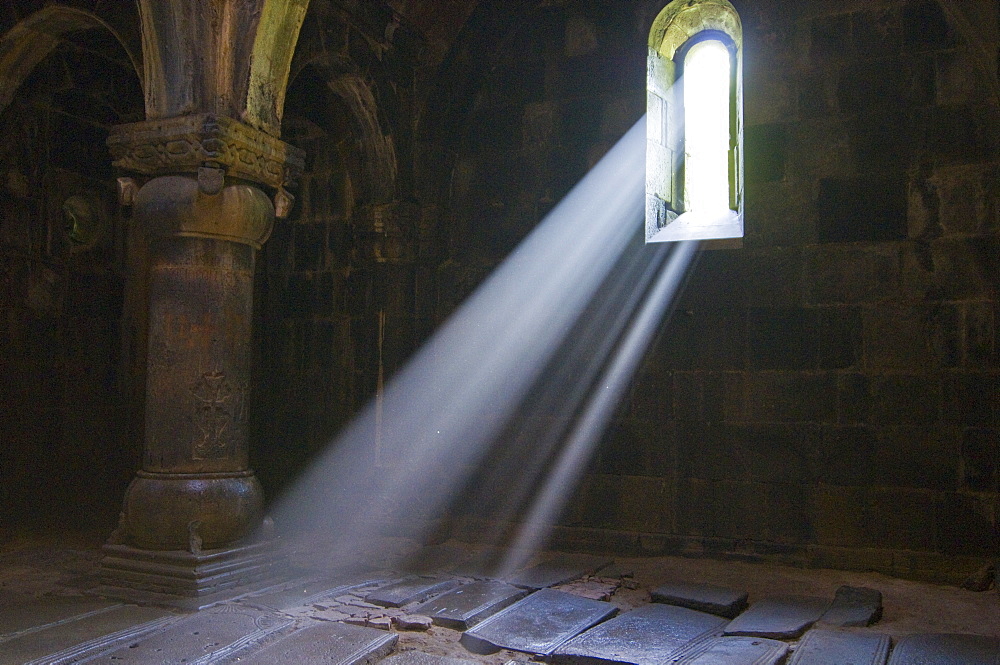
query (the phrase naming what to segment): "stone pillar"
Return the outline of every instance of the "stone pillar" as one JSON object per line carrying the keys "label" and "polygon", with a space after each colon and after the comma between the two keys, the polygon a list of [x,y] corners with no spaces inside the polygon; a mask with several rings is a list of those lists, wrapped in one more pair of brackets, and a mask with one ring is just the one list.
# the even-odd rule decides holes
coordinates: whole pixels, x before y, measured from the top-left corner
{"label": "stone pillar", "polygon": [[[149,321],[143,464],[126,493],[120,525],[106,547],[101,576],[108,585],[175,595],[201,596],[251,582],[267,573],[273,553],[266,539],[251,538],[261,523],[262,490],[248,463],[247,412],[250,386],[251,332],[255,254],[270,234],[276,213],[286,214],[291,200],[284,188],[301,168],[301,155],[292,147],[232,119],[201,115],[138,123],[117,128],[109,140],[116,166],[150,177],[139,189],[125,179],[124,200],[134,206],[133,223],[140,225],[148,240]],[[265,187],[275,192],[275,204],[265,191]]]}

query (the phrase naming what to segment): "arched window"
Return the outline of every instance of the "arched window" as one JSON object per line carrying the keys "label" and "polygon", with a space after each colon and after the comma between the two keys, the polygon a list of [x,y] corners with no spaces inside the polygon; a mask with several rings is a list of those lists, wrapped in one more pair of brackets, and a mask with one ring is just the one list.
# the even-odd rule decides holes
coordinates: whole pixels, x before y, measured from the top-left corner
{"label": "arched window", "polygon": [[738,13],[727,0],[673,0],[660,12],[653,24],[649,39],[647,80],[646,242],[739,238],[743,237],[742,89],[742,30]]}

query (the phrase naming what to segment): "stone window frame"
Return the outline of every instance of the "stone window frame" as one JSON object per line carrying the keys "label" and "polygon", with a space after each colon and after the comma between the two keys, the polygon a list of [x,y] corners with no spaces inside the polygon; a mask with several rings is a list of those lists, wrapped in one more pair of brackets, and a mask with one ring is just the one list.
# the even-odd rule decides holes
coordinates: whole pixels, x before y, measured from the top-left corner
{"label": "stone window frame", "polygon": [[[743,234],[744,178],[743,155],[743,91],[742,68],[743,44],[742,24],[738,12],[728,0],[673,0],[662,9],[652,24],[648,40],[647,80],[646,204],[645,233],[646,243],[682,240],[713,240],[709,246],[740,247]],[[730,135],[729,162],[730,208],[737,213],[737,224],[725,227],[691,226],[681,216],[684,212],[684,174],[683,91],[680,79],[684,58],[692,45],[708,39],[720,40],[731,52]]]}

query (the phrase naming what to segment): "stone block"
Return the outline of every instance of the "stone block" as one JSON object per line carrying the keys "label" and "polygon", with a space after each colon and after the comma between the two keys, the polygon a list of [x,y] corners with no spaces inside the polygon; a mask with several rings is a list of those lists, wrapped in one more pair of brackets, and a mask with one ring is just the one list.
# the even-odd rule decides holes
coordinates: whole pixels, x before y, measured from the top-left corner
{"label": "stone block", "polygon": [[881,305],[864,312],[862,323],[865,353],[864,365],[870,370],[904,370],[925,372],[930,368],[942,366],[947,358],[935,352],[931,344],[931,311],[921,306],[897,306]]}
{"label": "stone block", "polygon": [[903,47],[906,52],[921,52],[931,50],[949,49],[957,45],[958,38],[941,6],[932,0],[913,0],[902,5],[900,26],[902,31]]}
{"label": "stone block", "polygon": [[818,356],[818,337],[819,315],[818,310],[799,307],[784,307],[780,308],[750,308],[748,315],[749,360],[751,369],[802,370],[816,368]]}
{"label": "stone block", "polygon": [[747,374],[748,414],[752,420],[760,422],[794,422],[831,423],[836,420],[836,375],[829,373],[759,372]]}
{"label": "stone block", "polygon": [[732,370],[743,369],[745,362],[745,320],[741,312],[714,312],[702,310],[692,310],[672,317],[667,327],[657,343],[656,353],[662,357],[666,367],[680,369]]}
{"label": "stone block", "polygon": [[807,303],[820,305],[839,304],[852,304],[870,302],[881,296],[884,285],[880,284],[878,264],[876,255],[863,245],[830,245],[816,247],[805,256],[805,283],[807,287]]}
{"label": "stone block", "polygon": [[932,491],[898,488],[878,489],[871,491],[870,517],[871,522],[866,526],[876,546],[889,549],[933,551],[935,540],[935,521],[938,511],[935,505],[935,495]]}
{"label": "stone block", "polygon": [[433,577],[410,577],[376,590],[366,595],[365,599],[369,602],[385,607],[400,607],[412,603],[424,601],[432,597],[446,592],[460,585],[458,580]]}
{"label": "stone block", "polygon": [[[22,630],[2,635],[1,663],[44,663],[48,665],[65,665],[114,651],[148,635],[167,628],[178,621],[179,617],[164,609],[77,599],[66,602],[49,598],[43,603],[28,603],[16,608],[22,621]],[[74,603],[77,609],[84,609],[84,604],[90,604],[91,610],[72,615]],[[7,630],[11,625],[8,616],[0,618],[5,624],[0,630]]]}
{"label": "stone block", "polygon": [[907,220],[908,201],[906,177],[901,173],[851,178],[824,178],[820,180],[817,204],[818,216],[818,238],[821,243],[898,240],[906,238],[908,229]]}
{"label": "stone block", "polygon": [[1000,356],[1000,350],[996,342],[1000,329],[997,324],[996,307],[995,303],[967,303],[964,308],[964,315],[961,332],[964,336],[964,356],[962,360],[962,365],[973,370],[986,367],[995,369],[998,365],[997,361]]}
{"label": "stone block", "polygon": [[959,555],[988,557],[995,556],[1000,546],[1000,538],[994,525],[991,500],[972,495],[953,493],[946,493],[941,498],[937,508],[937,541],[938,551],[948,555]]}
{"label": "stone block", "polygon": [[985,492],[996,491],[1000,472],[1000,430],[993,428],[967,428],[962,433],[960,466],[961,472],[961,489],[974,492]]}
{"label": "stone block", "polygon": [[528,591],[501,582],[490,580],[482,580],[463,585],[413,609],[414,611],[431,617],[436,624],[458,630],[465,630],[526,596]]}
{"label": "stone block", "polygon": [[[843,70],[838,87],[839,109],[849,115],[862,114],[869,118],[876,115],[929,103],[933,98],[933,89],[929,96],[924,86],[914,84],[923,74],[933,77],[933,64],[909,57],[898,56],[890,59],[862,60]],[[897,167],[906,165],[897,162]]]}
{"label": "stone block", "polygon": [[740,615],[726,626],[725,635],[732,636],[760,637],[775,639],[794,639],[803,634],[811,625],[817,621],[830,605],[830,599],[802,596],[774,596],[758,600],[745,612]]}
{"label": "stone block", "polygon": [[863,354],[861,312],[860,307],[844,306],[819,309],[818,336],[818,365],[820,369],[846,369],[854,367],[861,362]]}
{"label": "stone block", "polygon": [[725,623],[725,619],[677,606],[654,604],[637,608],[597,625],[559,647],[551,656],[552,662],[558,665],[656,665],[667,662],[679,655],[683,649],[717,634]]}
{"label": "stone block", "polygon": [[154,632],[137,640],[129,640],[127,645],[102,655],[112,662],[128,665],[164,665],[202,659],[207,662],[242,656],[247,650],[293,625],[294,621],[281,613],[248,607],[235,607],[231,605],[221,605],[189,616],[169,626],[164,630]]}
{"label": "stone block", "polygon": [[695,311],[709,311],[719,313],[741,311],[745,308],[747,301],[748,276],[745,258],[739,250],[716,250],[700,253],[688,273],[686,285],[682,290],[677,308],[680,312]]}
{"label": "stone block", "polygon": [[832,16],[823,16],[812,19],[809,23],[810,41],[810,46],[809,50],[810,58],[816,65],[821,65],[832,60],[843,60],[848,59],[852,52],[851,25],[853,14],[837,14]]}
{"label": "stone block", "polygon": [[836,486],[870,486],[875,482],[874,463],[877,451],[877,440],[874,432],[869,427],[828,427],[820,429],[818,440],[811,456],[814,460],[814,478],[821,483]]}
{"label": "stone block", "polygon": [[888,665],[921,665],[931,663],[935,665],[995,665],[1000,648],[1000,638],[960,634],[915,634],[903,637],[897,643],[888,661]]}
{"label": "stone block", "polygon": [[789,665],[842,665],[847,662],[853,665],[885,665],[891,642],[889,635],[822,629],[813,629],[806,633],[795,652],[789,660]]}
{"label": "stone block", "polygon": [[902,422],[914,426],[932,426],[941,420],[942,389],[940,377],[933,374],[901,374],[883,376],[875,379],[872,388],[872,421],[876,423],[885,423]]}
{"label": "stone block", "polygon": [[853,51],[859,58],[870,59],[891,57],[900,54],[902,46],[899,9],[894,6],[887,6],[872,9],[868,11],[859,11],[852,14],[851,26],[853,39]]}
{"label": "stone block", "polygon": [[943,417],[946,422],[964,426],[979,427],[993,427],[1000,424],[1000,376],[992,374],[960,372],[942,376],[943,402]]}
{"label": "stone block", "polygon": [[934,427],[887,427],[877,431],[878,445],[874,466],[876,482],[884,486],[893,487],[944,490],[955,490],[958,484],[958,460],[956,454],[956,435],[950,428]]}
{"label": "stone block", "polygon": [[739,422],[744,420],[746,416],[746,395],[744,374],[736,372],[727,372],[723,373],[705,373],[703,378],[702,411],[702,417],[709,422]]}
{"label": "stone block", "polygon": [[677,665],[743,665],[747,664],[758,665],[776,665],[784,659],[789,650],[789,646],[783,642],[762,638],[736,637],[721,637],[701,644],[676,661]]}
{"label": "stone block", "polygon": [[[786,176],[784,180],[770,183],[746,183],[745,194],[745,217],[748,221],[745,227],[744,246],[748,248],[756,248],[788,246],[799,246],[816,242],[817,213],[809,179],[794,163],[786,166]],[[750,220],[767,220],[767,224],[755,224]],[[789,162],[798,151],[789,152]]]}
{"label": "stone block", "polygon": [[785,173],[786,152],[788,143],[788,136],[785,124],[775,123],[762,125],[748,126],[745,130],[744,140],[745,158],[751,168],[747,169],[747,180],[757,182],[772,182],[781,180]]}
{"label": "stone block", "polygon": [[803,250],[799,247],[778,247],[774,248],[764,248],[745,253],[744,260],[745,264],[744,272],[753,278],[744,280],[747,290],[748,304],[752,307],[767,307],[798,306],[803,304],[805,290],[803,264]]}
{"label": "stone block", "polygon": [[658,587],[650,592],[653,603],[663,603],[675,605],[732,619],[747,607],[748,592],[720,586],[704,583],[671,582]]}
{"label": "stone block", "polygon": [[787,186],[800,179],[811,183],[810,202],[815,203],[815,183],[817,179],[832,178],[847,178],[856,172],[854,152],[850,140],[830,140],[830,136],[845,137],[851,136],[851,120],[836,117],[817,118],[789,125],[789,139],[788,162],[786,166],[786,178],[780,183]]}
{"label": "stone block", "polygon": [[866,627],[878,621],[882,615],[882,594],[877,590],[864,587],[853,587],[844,585],[837,589],[833,603],[820,619],[819,623],[830,626],[839,627]]}
{"label": "stone block", "polygon": [[373,582],[363,576],[344,575],[340,577],[326,577],[308,580],[286,585],[276,589],[268,589],[245,597],[245,602],[278,610],[288,610],[296,607],[307,606],[324,599],[340,596],[352,589]]}
{"label": "stone block", "polygon": [[587,629],[613,616],[618,611],[615,606],[607,602],[590,600],[550,589],[542,589],[482,622],[462,635],[461,643],[472,652],[483,654],[493,653],[503,648],[546,656],[550,655],[566,642]]}
{"label": "stone block", "polygon": [[[999,267],[997,259],[1000,254],[1000,239],[992,237],[982,237],[960,238],[945,237],[932,242],[931,249],[933,292],[935,299],[950,300],[978,300],[991,293],[995,285],[991,277]],[[953,326],[958,329],[957,320]]]}
{"label": "stone block", "polygon": [[365,665],[390,655],[398,640],[397,635],[380,630],[338,622],[324,621],[295,631],[253,653],[238,659],[241,664],[256,665],[279,663],[322,663],[332,665]]}
{"label": "stone block", "polygon": [[769,549],[765,554],[796,554],[795,549],[786,546],[814,542],[813,509],[815,491],[813,487],[790,483],[769,483],[765,487],[767,533],[765,546]]}
{"label": "stone block", "polygon": [[979,109],[967,106],[932,106],[927,108],[917,110],[915,114],[915,131],[919,145],[926,158],[935,160],[941,163],[966,163],[989,160],[997,146],[997,140],[988,119]]}
{"label": "stone block", "polygon": [[831,71],[832,67],[826,67],[800,73],[797,78],[801,86],[798,97],[798,111],[800,118],[811,119],[830,117],[837,113],[837,76],[835,71]]}

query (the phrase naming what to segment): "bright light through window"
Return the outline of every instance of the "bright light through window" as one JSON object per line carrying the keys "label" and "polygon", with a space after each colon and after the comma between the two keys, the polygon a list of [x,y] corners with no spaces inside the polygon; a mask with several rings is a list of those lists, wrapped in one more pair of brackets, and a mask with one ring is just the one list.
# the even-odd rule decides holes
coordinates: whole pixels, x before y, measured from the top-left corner
{"label": "bright light through window", "polygon": [[686,211],[693,213],[706,222],[710,220],[729,221],[730,191],[728,156],[730,137],[730,77],[731,69],[730,52],[723,43],[717,40],[706,40],[693,45],[686,55],[683,66],[685,163],[684,194]]}

